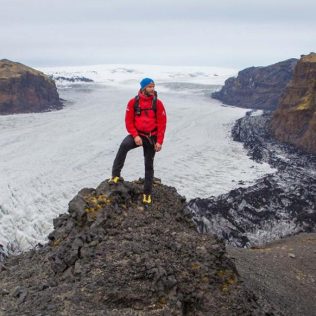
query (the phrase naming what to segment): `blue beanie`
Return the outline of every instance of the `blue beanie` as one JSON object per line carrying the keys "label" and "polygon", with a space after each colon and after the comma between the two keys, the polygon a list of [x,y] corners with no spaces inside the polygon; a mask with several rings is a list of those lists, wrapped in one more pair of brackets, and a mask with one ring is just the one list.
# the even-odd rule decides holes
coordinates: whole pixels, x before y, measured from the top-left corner
{"label": "blue beanie", "polygon": [[148,85],[151,83],[155,83],[154,82],[151,78],[145,78],[143,79],[142,79],[140,83],[141,87],[141,89],[143,89]]}

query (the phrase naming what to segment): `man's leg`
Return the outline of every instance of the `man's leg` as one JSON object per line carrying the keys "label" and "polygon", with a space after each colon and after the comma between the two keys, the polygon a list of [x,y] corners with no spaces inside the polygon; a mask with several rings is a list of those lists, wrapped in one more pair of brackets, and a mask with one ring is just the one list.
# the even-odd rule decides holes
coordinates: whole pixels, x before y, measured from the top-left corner
{"label": "man's leg", "polygon": [[124,165],[125,161],[128,151],[137,147],[138,147],[135,142],[132,136],[133,135],[128,134],[123,140],[120,146],[113,164],[112,171],[112,177],[116,177],[114,176],[120,177],[121,171]]}
{"label": "man's leg", "polygon": [[144,194],[151,194],[152,190],[152,186],[154,173],[154,168],[153,166],[155,153],[154,144],[156,142],[156,138],[154,135],[152,138],[154,143],[150,143],[148,139],[146,137],[142,137],[143,142],[143,146],[145,165],[145,177],[144,190]]}

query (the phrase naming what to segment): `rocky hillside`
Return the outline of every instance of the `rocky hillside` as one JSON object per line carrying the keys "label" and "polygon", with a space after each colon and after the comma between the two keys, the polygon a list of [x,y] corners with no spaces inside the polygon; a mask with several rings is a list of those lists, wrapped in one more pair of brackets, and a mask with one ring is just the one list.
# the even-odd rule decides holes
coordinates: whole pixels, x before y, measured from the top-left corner
{"label": "rocky hillside", "polygon": [[263,67],[253,67],[247,68],[239,72],[237,77],[232,77],[226,80],[224,85],[220,91],[212,93],[213,98],[218,99],[227,104],[246,108],[270,110],[274,110],[278,106],[279,99],[286,86],[292,77],[294,68],[298,60],[293,58],[271,65]]}
{"label": "rocky hillside", "polygon": [[278,107],[273,116],[271,123],[271,129],[272,133],[278,140],[293,144],[306,151],[316,154],[316,53],[312,53],[302,57],[296,65],[293,78],[283,94]]}
{"label": "rocky hillside", "polygon": [[266,162],[276,169],[275,173],[269,174],[258,180],[252,186],[236,188],[227,193],[215,197],[191,199],[187,204],[186,211],[192,214],[200,232],[208,232],[216,235],[228,244],[240,247],[258,246],[290,235],[302,232],[316,232],[316,156],[299,151],[293,146],[278,142],[269,134],[269,126],[271,119],[271,112],[263,115],[248,115],[236,121],[232,131],[234,140],[243,142],[248,151],[249,156],[258,162]]}
{"label": "rocky hillside", "polygon": [[40,112],[55,109],[60,109],[62,106],[54,81],[43,73],[19,63],[11,61],[3,58],[0,62],[0,114],[28,113],[29,112]]}
{"label": "rocky hillside", "polygon": [[230,256],[235,259],[236,266],[248,289],[265,296],[270,303],[278,310],[283,312],[286,316],[316,316],[316,233],[303,233],[298,235],[292,236],[267,244],[262,247],[248,249],[244,248],[228,247],[227,250]]}
{"label": "rocky hillside", "polygon": [[276,315],[263,300],[244,288],[232,260],[227,257],[224,244],[210,235],[199,234],[190,218],[183,213],[185,199],[177,193],[175,189],[155,182],[153,195],[154,205],[148,209],[144,209],[140,202],[143,186],[142,181],[128,182],[110,185],[105,180],[96,189],[88,188],[83,189],[70,201],[68,213],[61,215],[54,220],[54,229],[48,237],[50,243],[15,257],[8,257],[0,273],[0,315],[160,315]]}

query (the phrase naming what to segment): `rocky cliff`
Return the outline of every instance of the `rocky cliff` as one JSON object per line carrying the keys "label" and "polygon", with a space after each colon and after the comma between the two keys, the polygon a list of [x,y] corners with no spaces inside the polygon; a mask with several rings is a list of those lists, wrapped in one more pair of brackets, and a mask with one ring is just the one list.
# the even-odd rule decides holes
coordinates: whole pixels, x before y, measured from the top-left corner
{"label": "rocky cliff", "polygon": [[284,92],[282,96],[278,107],[273,116],[271,123],[271,129],[272,133],[278,140],[292,144],[308,152],[316,154],[316,53],[312,53],[302,57],[296,65],[293,78]]}
{"label": "rocky cliff", "polygon": [[220,91],[212,93],[213,98],[218,99],[227,104],[247,108],[271,110],[275,109],[277,107],[279,99],[286,86],[292,77],[294,68],[297,62],[297,59],[290,59],[275,64],[264,67],[253,67],[247,68],[239,72],[237,77],[232,77],[226,80],[224,85]]}
{"label": "rocky cliff", "polygon": [[50,243],[15,257],[7,258],[0,274],[0,315],[243,315],[275,315],[269,306],[243,287],[233,263],[226,255],[224,244],[212,236],[199,234],[190,218],[183,211],[185,200],[174,188],[165,186],[156,181],[153,194],[154,204],[150,209],[144,209],[140,202],[143,186],[142,181],[128,182],[110,185],[105,180],[96,189],[88,188],[83,189],[70,201],[68,213],[61,215],[54,220],[54,230],[48,237]]}
{"label": "rocky cliff", "polygon": [[0,62],[0,114],[28,113],[29,112],[40,112],[55,109],[60,109],[62,106],[54,81],[43,73],[32,68],[26,66],[22,64],[5,59],[1,59]]}

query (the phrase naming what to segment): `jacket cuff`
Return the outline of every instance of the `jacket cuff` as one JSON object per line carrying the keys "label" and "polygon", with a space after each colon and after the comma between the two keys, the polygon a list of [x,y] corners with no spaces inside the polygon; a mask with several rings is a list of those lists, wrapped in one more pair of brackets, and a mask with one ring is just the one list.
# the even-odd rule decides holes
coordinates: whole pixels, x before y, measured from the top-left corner
{"label": "jacket cuff", "polygon": [[157,138],[157,143],[158,143],[162,145],[163,143],[163,139]]}

